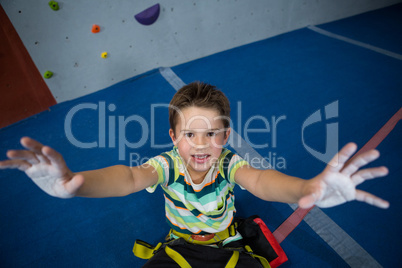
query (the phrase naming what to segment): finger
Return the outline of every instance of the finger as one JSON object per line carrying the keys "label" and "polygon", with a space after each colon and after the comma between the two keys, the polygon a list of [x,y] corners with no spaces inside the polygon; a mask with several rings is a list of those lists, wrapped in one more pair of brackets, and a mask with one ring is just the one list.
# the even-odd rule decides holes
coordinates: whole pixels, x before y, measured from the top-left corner
{"label": "finger", "polygon": [[364,166],[373,161],[377,159],[380,155],[380,153],[376,150],[371,150],[364,153],[360,154],[356,157],[355,157],[342,169],[341,173],[345,175],[349,176],[354,173],[363,166]]}
{"label": "finger", "polygon": [[64,185],[67,192],[68,192],[73,195],[75,195],[79,188],[83,185],[84,181],[84,176],[80,174],[79,174],[77,175],[76,175],[69,181]]}
{"label": "finger", "polygon": [[66,165],[62,155],[55,150],[48,146],[43,146],[42,148],[42,152],[43,154],[50,162],[52,164],[58,168],[66,168]]}
{"label": "finger", "polygon": [[42,151],[43,145],[37,141],[28,137],[23,137],[21,140],[21,145],[27,149],[35,153],[39,161],[45,163],[49,164],[50,162],[42,153]]}
{"label": "finger", "polygon": [[0,161],[0,169],[18,169],[22,171],[25,171],[31,167],[31,164],[24,160],[16,159],[12,160],[10,160]]}
{"label": "finger", "polygon": [[389,207],[389,202],[382,199],[374,195],[364,191],[358,190],[356,190],[356,200],[367,203],[368,204],[381,208],[385,209]]}
{"label": "finger", "polygon": [[355,186],[359,185],[360,184],[366,180],[381,177],[388,175],[389,172],[387,168],[385,167],[378,167],[374,168],[370,168],[361,170],[354,174],[351,178]]}
{"label": "finger", "polygon": [[349,143],[343,147],[331,160],[328,164],[327,167],[330,171],[335,172],[339,172],[343,167],[347,160],[354,154],[357,149],[357,145],[354,143]]}
{"label": "finger", "polygon": [[34,152],[34,153],[41,154],[41,149],[43,146],[42,144],[35,140],[31,138],[27,137],[25,137],[21,138],[21,142],[20,140],[22,146],[27,149]]}
{"label": "finger", "polygon": [[312,194],[301,198],[298,203],[299,207],[305,209],[311,208],[315,204],[316,200],[316,195],[314,194]]}
{"label": "finger", "polygon": [[36,154],[30,151],[22,150],[11,150],[7,152],[7,157],[10,159],[19,159],[24,160],[30,163],[31,164],[38,164],[39,162],[38,157],[37,159]]}

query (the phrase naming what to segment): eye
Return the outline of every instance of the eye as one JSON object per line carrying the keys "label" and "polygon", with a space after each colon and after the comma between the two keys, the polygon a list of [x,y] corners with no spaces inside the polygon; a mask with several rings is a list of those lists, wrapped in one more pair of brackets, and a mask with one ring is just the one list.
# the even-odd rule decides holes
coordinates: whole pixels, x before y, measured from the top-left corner
{"label": "eye", "polygon": [[212,137],[216,136],[216,133],[214,132],[208,132],[207,135],[208,137]]}
{"label": "eye", "polygon": [[190,138],[194,137],[194,134],[190,132],[183,134],[186,136],[184,137]]}

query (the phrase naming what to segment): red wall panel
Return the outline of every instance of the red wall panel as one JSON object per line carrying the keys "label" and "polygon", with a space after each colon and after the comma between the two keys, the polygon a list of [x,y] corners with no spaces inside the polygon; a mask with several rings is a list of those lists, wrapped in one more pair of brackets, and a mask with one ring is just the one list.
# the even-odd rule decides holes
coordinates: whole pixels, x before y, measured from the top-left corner
{"label": "red wall panel", "polygon": [[57,103],[54,98],[35,65],[4,10],[0,4],[0,128],[4,127],[45,110],[49,107]]}

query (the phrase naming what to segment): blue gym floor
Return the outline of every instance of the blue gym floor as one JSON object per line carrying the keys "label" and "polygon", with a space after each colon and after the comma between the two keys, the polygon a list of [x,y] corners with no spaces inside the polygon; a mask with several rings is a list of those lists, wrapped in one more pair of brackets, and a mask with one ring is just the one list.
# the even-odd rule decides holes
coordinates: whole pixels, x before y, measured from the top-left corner
{"label": "blue gym floor", "polygon": [[[339,147],[352,140],[361,147],[402,107],[402,60],[353,44],[320,34],[308,28],[304,28],[177,66],[172,67],[173,72],[186,83],[198,80],[214,84],[225,92],[232,105],[232,128],[244,137],[245,122],[254,116],[265,117],[271,125],[273,117],[287,116],[277,124],[276,146],[272,147],[272,133],[248,133],[249,140],[256,144],[269,143],[269,148],[254,148],[260,155],[275,161],[278,169],[290,175],[309,178],[319,173],[326,165],[307,152],[301,140],[302,123],[317,110],[324,110],[326,105],[338,100],[339,116],[310,126],[304,133],[306,143],[320,152],[325,152],[326,123],[339,123]],[[67,200],[53,198],[41,192],[22,172],[12,170],[0,171],[0,262],[2,267],[138,267],[146,262],[134,257],[131,251],[136,238],[155,244],[164,238],[169,229],[164,217],[164,201],[160,188],[152,195],[145,191],[121,198],[95,199],[78,198]],[[157,69],[84,97],[55,105],[47,111],[0,130],[0,155],[3,160],[7,149],[20,148],[19,139],[23,136],[30,136],[54,148],[63,154],[72,171],[95,169],[117,164],[130,164],[130,153],[137,153],[142,160],[170,149],[157,149],[155,145],[169,144],[167,105],[175,91]],[[398,267],[402,261],[401,217],[402,203],[399,195],[402,188],[402,170],[400,164],[402,148],[402,126],[398,124],[378,147],[382,155],[375,165],[386,165],[391,172],[387,177],[366,182],[359,187],[390,201],[391,205],[387,211],[356,202],[322,210],[383,267]],[[317,26],[323,30],[402,55],[402,3],[339,21]],[[349,267],[346,261],[337,253],[304,221],[281,244],[290,259],[283,267]],[[236,205],[239,216],[260,215],[273,232],[293,211],[287,204],[263,202],[237,187],[236,192]],[[72,132],[77,140],[88,143],[103,140],[99,136],[99,111],[104,102],[106,109],[105,145],[97,148],[78,148],[68,140],[64,127],[66,117],[76,105],[96,105],[97,109],[81,109],[73,117]],[[121,152],[119,134],[132,143],[139,142],[142,137],[141,124],[134,121],[127,124],[125,134],[118,128],[119,116],[126,119],[134,115],[144,118],[150,131],[145,144],[136,149],[126,148],[124,154],[119,156]],[[114,139],[109,136],[110,118],[116,122]],[[262,120],[254,120],[248,128],[263,128]],[[106,108],[113,103],[116,108],[113,112]],[[116,146],[109,146],[109,140],[113,140]]]}

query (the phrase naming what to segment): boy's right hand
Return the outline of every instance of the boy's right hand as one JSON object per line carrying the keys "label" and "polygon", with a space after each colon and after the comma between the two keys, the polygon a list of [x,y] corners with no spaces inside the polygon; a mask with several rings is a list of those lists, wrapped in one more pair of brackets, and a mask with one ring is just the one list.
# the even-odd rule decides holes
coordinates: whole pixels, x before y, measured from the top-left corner
{"label": "boy's right hand", "polygon": [[55,197],[64,198],[69,198],[73,197],[84,182],[84,177],[81,175],[75,175],[67,166],[61,154],[53,149],[27,137],[23,137],[21,141],[22,146],[28,150],[11,150],[6,153],[9,160],[0,161],[0,169],[18,169],[25,172],[32,180],[36,185],[48,194]]}

